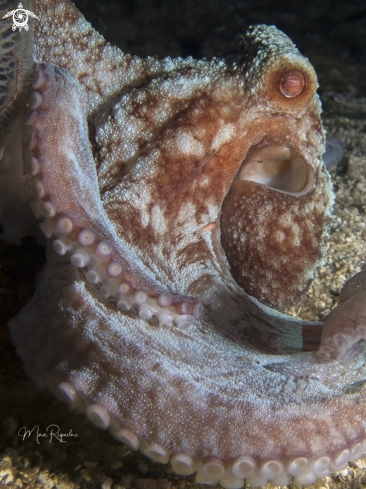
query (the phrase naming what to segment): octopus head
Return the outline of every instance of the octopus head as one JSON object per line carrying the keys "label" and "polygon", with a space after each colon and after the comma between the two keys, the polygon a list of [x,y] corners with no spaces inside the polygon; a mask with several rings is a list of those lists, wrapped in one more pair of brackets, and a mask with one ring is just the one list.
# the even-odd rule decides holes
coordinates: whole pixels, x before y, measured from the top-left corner
{"label": "octopus head", "polygon": [[[248,95],[244,112],[241,116],[241,125],[236,134],[237,141],[244,140],[242,158],[223,202],[220,218],[221,240],[233,276],[238,284],[248,293],[264,303],[278,309],[284,309],[298,299],[308,288],[312,280],[314,271],[324,257],[324,243],[329,215],[333,200],[330,180],[321,158],[324,148],[324,136],[321,125],[319,100],[316,93],[317,81],[315,73],[309,62],[295,51],[285,38],[281,38],[284,44],[280,47],[280,43],[266,37],[266,48],[263,55],[263,36],[256,37],[250,31],[248,37],[258,49],[255,64],[245,63],[246,70],[245,79]],[[246,53],[245,48],[240,55],[245,59]]]}

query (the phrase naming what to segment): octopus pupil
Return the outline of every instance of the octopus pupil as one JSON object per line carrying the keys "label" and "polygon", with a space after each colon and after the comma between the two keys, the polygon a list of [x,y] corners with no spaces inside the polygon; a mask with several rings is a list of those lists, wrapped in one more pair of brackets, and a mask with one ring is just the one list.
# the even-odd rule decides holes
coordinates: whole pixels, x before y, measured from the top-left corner
{"label": "octopus pupil", "polygon": [[303,74],[299,71],[290,71],[282,76],[280,84],[280,90],[283,95],[288,98],[293,98],[298,96],[302,92],[305,85],[305,79]]}

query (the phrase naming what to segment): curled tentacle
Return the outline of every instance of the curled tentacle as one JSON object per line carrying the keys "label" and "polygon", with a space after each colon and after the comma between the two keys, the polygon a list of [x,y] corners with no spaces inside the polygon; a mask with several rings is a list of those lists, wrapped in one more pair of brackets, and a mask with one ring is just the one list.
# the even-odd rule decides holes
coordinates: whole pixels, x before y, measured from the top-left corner
{"label": "curled tentacle", "polygon": [[[51,244],[58,255],[70,254],[70,261],[77,268],[85,270],[85,278],[90,284],[100,286],[100,292],[105,299],[109,297],[115,300],[118,308],[125,312],[134,307],[138,309],[140,317],[146,320],[156,316],[165,328],[173,327],[173,322],[180,328],[186,328],[200,312],[199,300],[182,294],[172,294],[151,274],[147,274],[139,258],[131,252],[121,236],[117,235],[114,227],[105,212],[99,198],[98,182],[93,158],[88,141],[87,128],[84,119],[86,111],[86,98],[82,88],[67,72],[47,66],[38,65],[30,103],[31,112],[26,123],[26,138],[25,142],[26,166],[29,172],[29,185],[34,197],[31,205],[36,217],[42,219],[40,226],[47,239],[56,238]],[[57,172],[53,165],[57,160]],[[67,184],[63,181],[67,174]]]}
{"label": "curled tentacle", "polygon": [[349,362],[359,355],[363,348],[361,341],[366,339],[366,272],[364,271],[359,273],[347,281],[341,291],[339,300],[339,304],[327,317],[322,331],[321,342],[319,349],[316,353],[316,357],[323,362],[327,362],[333,360],[338,360],[345,363]]}

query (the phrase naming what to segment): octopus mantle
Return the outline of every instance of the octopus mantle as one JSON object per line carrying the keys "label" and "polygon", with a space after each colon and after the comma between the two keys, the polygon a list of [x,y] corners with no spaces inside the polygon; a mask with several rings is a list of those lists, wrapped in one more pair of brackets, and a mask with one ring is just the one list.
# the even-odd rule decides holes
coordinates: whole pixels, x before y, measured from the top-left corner
{"label": "octopus mantle", "polygon": [[[38,1],[30,7],[39,17],[28,32],[12,31],[10,22],[0,24],[2,61],[1,122],[1,219],[4,239],[16,242],[23,235],[42,232],[47,240],[47,262],[33,300],[9,323],[12,338],[29,376],[121,441],[161,463],[171,463],[174,472],[183,475],[195,474],[198,482],[234,489],[249,485],[307,484],[343,467],[366,451],[365,357],[362,342],[366,337],[365,273],[357,274],[342,290],[339,305],[323,323],[309,324],[277,312],[296,300],[309,286],[315,269],[324,256],[327,223],[333,199],[329,177],[322,161],[324,145],[315,71],[287,37],[274,27],[258,26],[250,29],[224,58],[208,60],[138,58],[123,54],[103,41],[68,0]],[[2,13],[10,9],[10,2],[2,1]]]}

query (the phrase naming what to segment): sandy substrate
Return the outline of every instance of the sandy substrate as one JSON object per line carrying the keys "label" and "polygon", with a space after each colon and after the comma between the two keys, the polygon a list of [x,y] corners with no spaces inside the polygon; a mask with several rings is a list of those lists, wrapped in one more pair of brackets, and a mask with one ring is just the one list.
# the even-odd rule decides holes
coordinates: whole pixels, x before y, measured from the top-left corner
{"label": "sandy substrate", "polygon": [[[318,70],[321,83],[321,95],[324,102],[324,123],[329,135],[338,137],[347,150],[340,164],[330,170],[337,196],[330,228],[329,250],[325,261],[305,298],[289,311],[308,319],[321,319],[337,302],[340,289],[347,279],[365,267],[366,239],[366,121],[365,78],[362,66],[364,58],[357,43],[362,41],[362,35],[357,36],[356,28],[366,18],[356,11],[346,14],[352,6],[343,2],[342,11],[336,1],[332,11],[323,11],[318,31],[310,30],[314,23],[314,10],[319,2],[309,2],[300,13],[288,8],[289,2],[280,2],[281,6],[274,12],[269,2],[254,2],[256,9],[234,1],[218,2],[187,2],[177,2],[185,7],[179,19],[180,11],[172,17],[172,1],[160,2],[158,11],[154,2],[125,2],[125,16],[121,19],[123,48],[133,52],[134,45],[137,54],[178,55],[185,54],[210,54],[217,44],[220,37],[227,39],[249,23],[258,22],[274,23],[294,37],[301,50],[306,52]],[[6,324],[32,296],[37,272],[42,268],[43,250],[35,245],[34,240],[26,239],[20,248],[0,242],[0,487],[13,488],[29,488],[148,489],[190,489],[198,487],[193,477],[184,478],[174,475],[169,467],[150,462],[140,454],[133,453],[87,423],[84,416],[71,414],[66,407],[55,400],[46,392],[37,392],[24,373],[10,341]],[[357,489],[366,486],[366,459],[353,463],[340,474],[325,478],[311,487],[331,489]],[[119,33],[115,23],[109,24],[109,20],[120,7],[120,2],[80,2],[82,9],[88,3],[92,5],[87,13],[101,28],[110,26],[111,35],[118,37]],[[55,437],[36,436],[37,425],[41,436],[52,425],[57,425],[64,436],[64,444]],[[18,434],[23,427],[34,431],[24,439]],[[196,34],[190,35],[189,25]]]}

